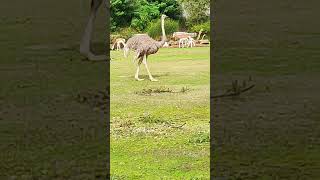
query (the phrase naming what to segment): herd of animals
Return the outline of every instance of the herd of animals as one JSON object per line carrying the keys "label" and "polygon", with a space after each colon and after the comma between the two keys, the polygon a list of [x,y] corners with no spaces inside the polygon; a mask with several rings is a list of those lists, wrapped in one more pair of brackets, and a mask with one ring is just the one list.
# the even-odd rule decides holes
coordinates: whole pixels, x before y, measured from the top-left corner
{"label": "herd of animals", "polygon": [[[162,46],[165,47],[174,47],[176,46],[180,48],[191,48],[195,46],[197,45],[195,44],[209,44],[209,41],[203,38],[207,35],[205,34],[203,34],[201,39],[200,39],[202,32],[202,30],[199,31],[197,39],[195,39],[193,38],[197,36],[197,33],[178,32],[174,32],[170,41],[164,42],[166,43]],[[126,40],[123,38],[113,38],[115,39],[111,39],[112,44],[111,46],[111,50],[120,50],[124,48],[126,44]]]}

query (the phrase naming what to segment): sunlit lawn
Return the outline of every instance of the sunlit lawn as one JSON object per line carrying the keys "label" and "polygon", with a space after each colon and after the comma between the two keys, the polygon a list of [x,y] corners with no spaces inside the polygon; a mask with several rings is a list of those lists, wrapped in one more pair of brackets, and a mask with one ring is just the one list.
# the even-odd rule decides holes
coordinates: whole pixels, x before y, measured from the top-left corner
{"label": "sunlit lawn", "polygon": [[148,61],[152,75],[160,81],[158,82],[152,82],[148,80],[147,74],[143,65],[140,74],[146,80],[139,82],[134,80],[134,75],[136,68],[132,61],[132,52],[128,59],[123,58],[122,51],[112,51],[111,56],[113,60],[111,64],[111,173],[113,178],[118,179],[189,179],[194,178],[209,179],[209,111],[210,113],[209,98],[209,79],[210,75],[209,58],[210,56],[209,47],[204,48],[180,49],[176,48],[164,49],[160,49],[158,53],[149,57]]}

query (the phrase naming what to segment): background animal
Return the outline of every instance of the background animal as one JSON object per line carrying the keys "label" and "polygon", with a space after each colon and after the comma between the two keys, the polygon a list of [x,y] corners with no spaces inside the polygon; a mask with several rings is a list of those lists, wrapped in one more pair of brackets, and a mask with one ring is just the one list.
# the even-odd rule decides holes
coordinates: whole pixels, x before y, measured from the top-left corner
{"label": "background animal", "polygon": [[166,43],[162,46],[165,47],[169,47],[169,43],[168,42],[164,42]]}
{"label": "background animal", "polygon": [[191,47],[191,49],[194,45],[195,47],[195,41],[192,37],[188,37],[187,47]]}
{"label": "background animal", "polygon": [[121,49],[121,44],[124,49],[125,45],[125,41],[127,41],[123,38],[117,38],[113,44],[111,49],[114,50],[116,45],[116,49],[119,50]]}
{"label": "background animal", "polygon": [[188,42],[188,37],[184,38],[179,39],[179,48],[181,48],[185,47]]}
{"label": "background animal", "polygon": [[174,32],[172,36],[175,40],[178,40],[184,38],[188,38],[189,36],[192,37],[196,37],[197,35],[197,33],[193,33],[181,32]]}

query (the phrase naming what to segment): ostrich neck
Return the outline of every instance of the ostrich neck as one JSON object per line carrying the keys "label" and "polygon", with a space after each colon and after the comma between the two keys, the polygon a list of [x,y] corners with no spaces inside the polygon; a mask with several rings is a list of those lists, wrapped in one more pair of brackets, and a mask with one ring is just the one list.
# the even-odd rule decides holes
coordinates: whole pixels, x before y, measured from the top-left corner
{"label": "ostrich neck", "polygon": [[161,41],[162,45],[166,42],[167,38],[166,37],[164,23],[164,18],[162,18],[161,21],[162,35]]}

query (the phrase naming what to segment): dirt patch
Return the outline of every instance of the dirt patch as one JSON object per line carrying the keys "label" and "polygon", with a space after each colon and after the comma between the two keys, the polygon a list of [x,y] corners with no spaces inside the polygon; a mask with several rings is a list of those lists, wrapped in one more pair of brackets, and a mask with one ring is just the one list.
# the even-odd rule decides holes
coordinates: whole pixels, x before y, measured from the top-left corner
{"label": "dirt patch", "polygon": [[135,94],[142,95],[148,95],[164,93],[185,93],[191,90],[187,87],[182,87],[179,91],[175,90],[165,87],[160,87],[156,88],[143,89],[140,91],[136,91]]}

